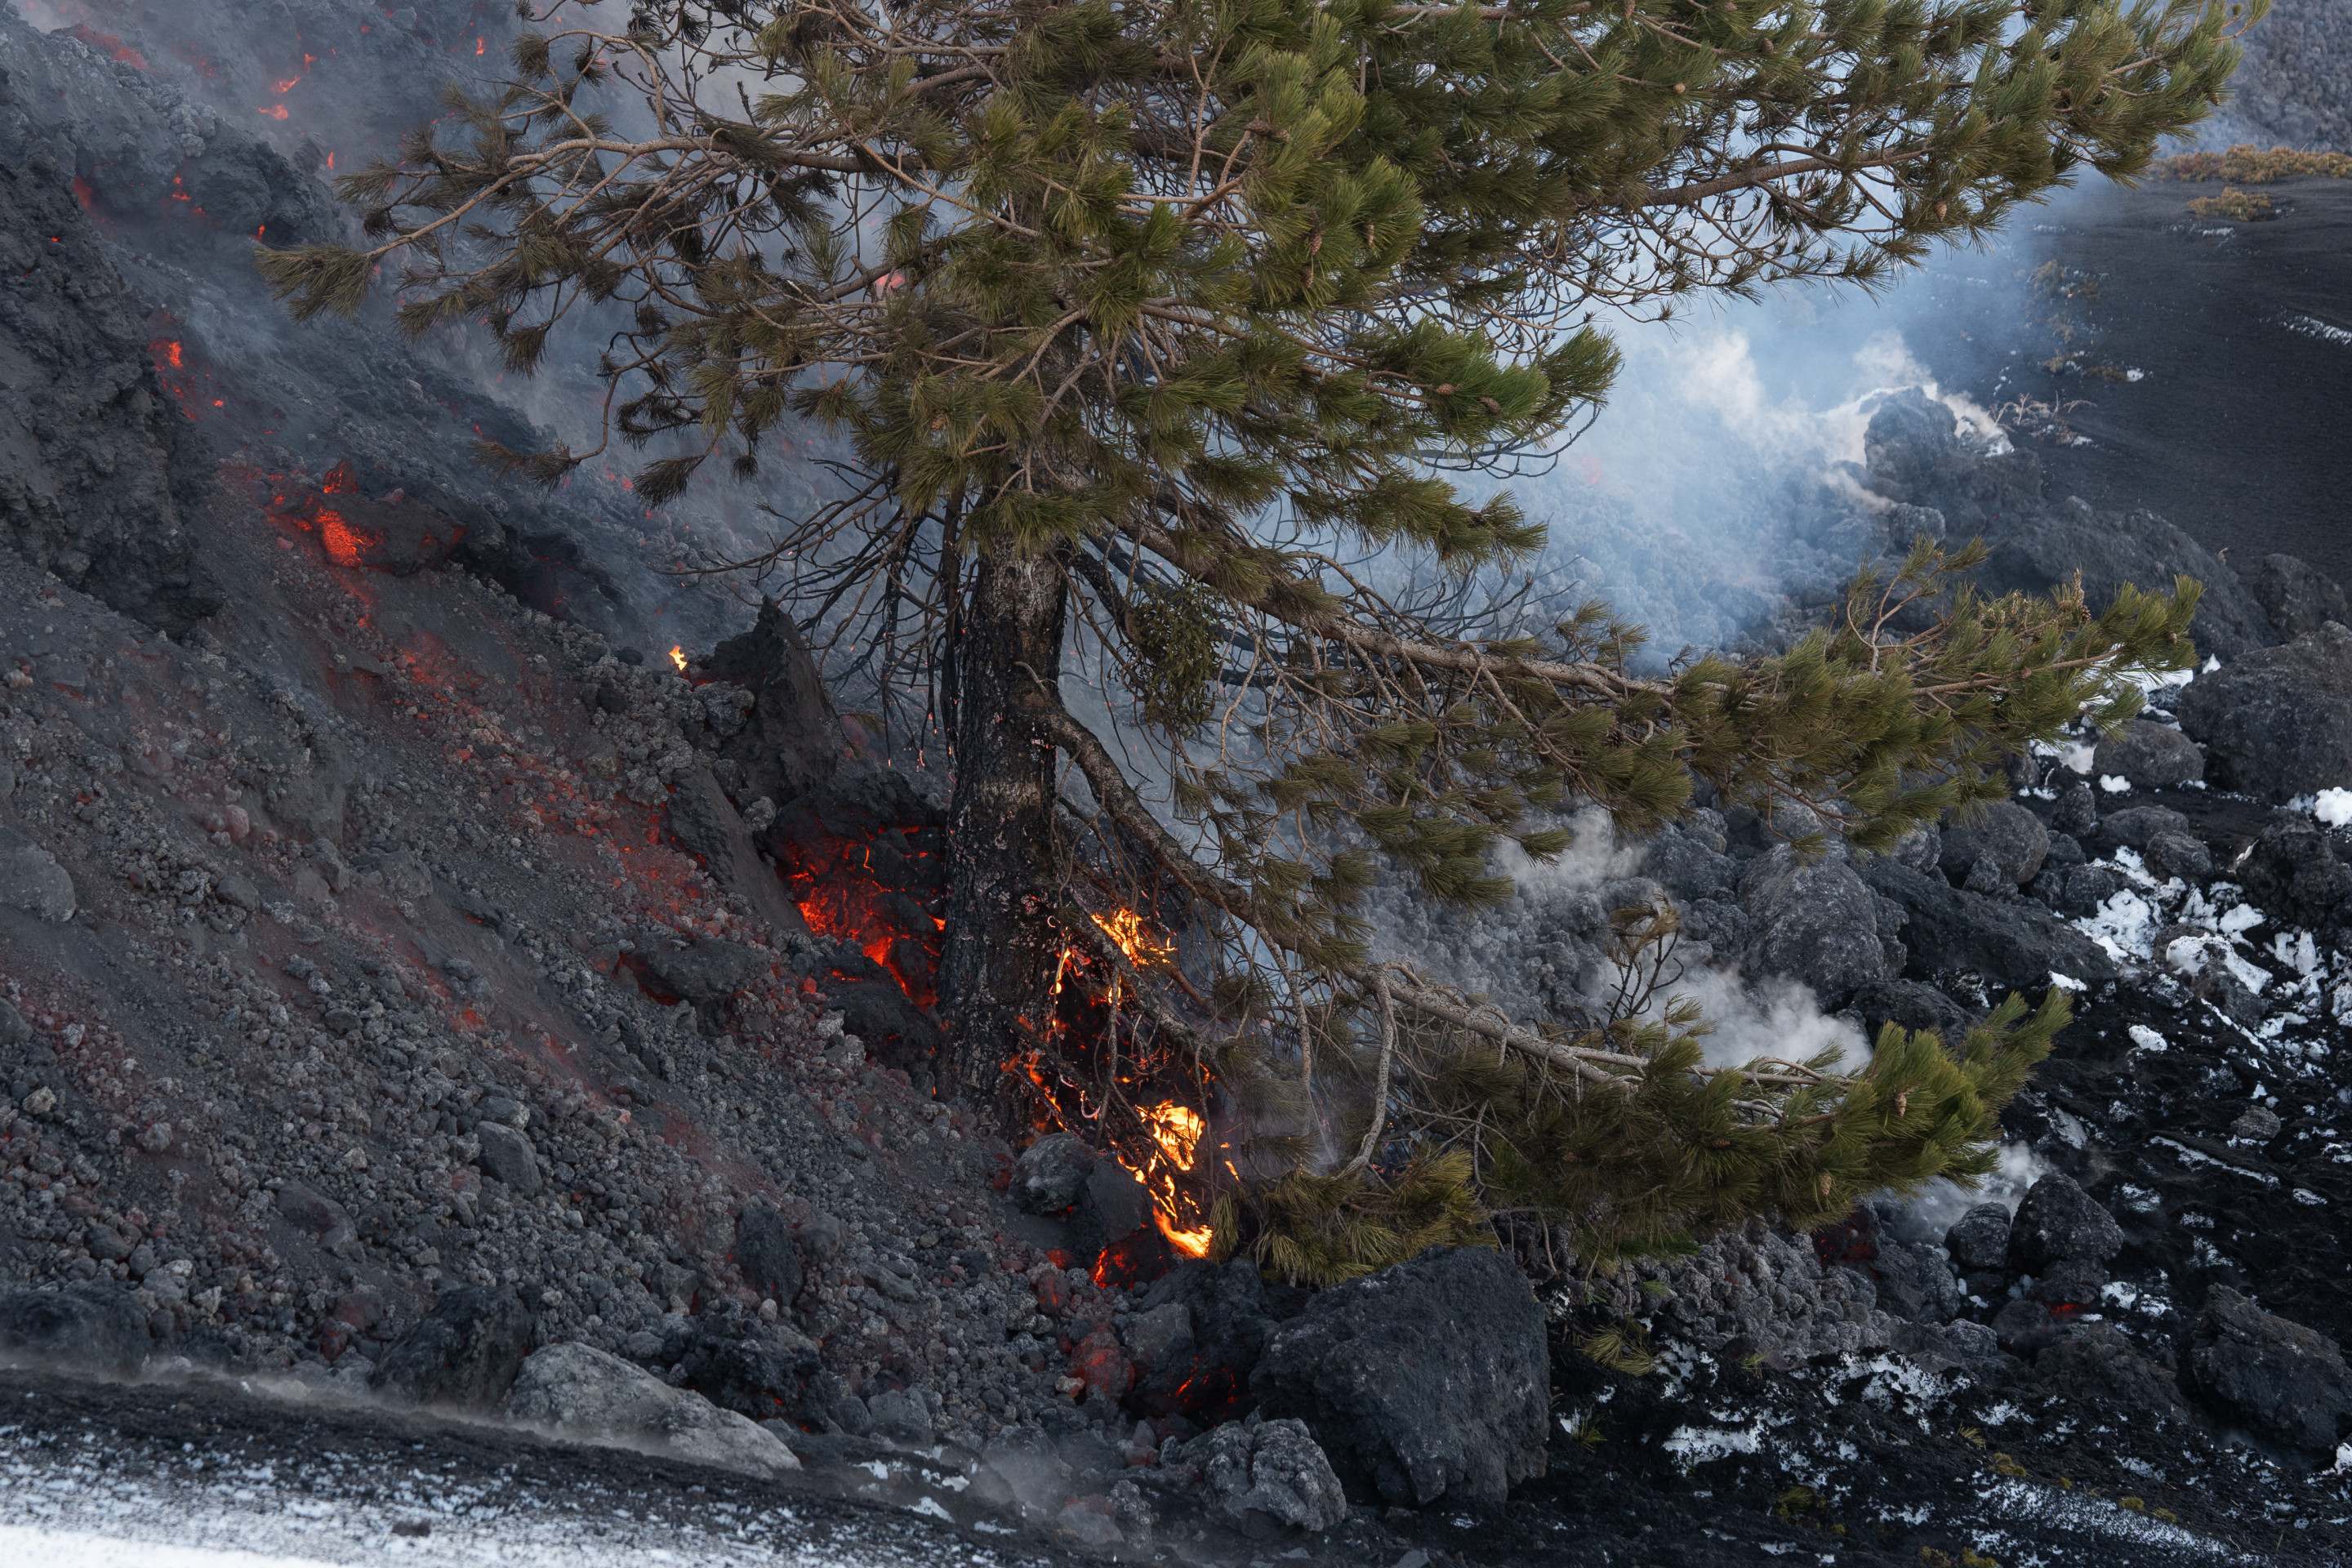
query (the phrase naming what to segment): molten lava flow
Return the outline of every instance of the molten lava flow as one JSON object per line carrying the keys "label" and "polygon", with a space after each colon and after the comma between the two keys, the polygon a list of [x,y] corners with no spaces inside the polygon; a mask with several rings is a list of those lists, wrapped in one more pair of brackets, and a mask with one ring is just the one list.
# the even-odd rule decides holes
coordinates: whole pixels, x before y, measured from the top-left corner
{"label": "molten lava flow", "polygon": [[341,512],[331,509],[320,509],[316,519],[326,553],[337,565],[357,567],[366,563],[366,551],[380,542],[378,538],[352,526]]}
{"label": "molten lava flow", "polygon": [[668,651],[668,656],[676,669],[682,673],[688,668],[688,659],[683,651],[681,645],[676,645]]}

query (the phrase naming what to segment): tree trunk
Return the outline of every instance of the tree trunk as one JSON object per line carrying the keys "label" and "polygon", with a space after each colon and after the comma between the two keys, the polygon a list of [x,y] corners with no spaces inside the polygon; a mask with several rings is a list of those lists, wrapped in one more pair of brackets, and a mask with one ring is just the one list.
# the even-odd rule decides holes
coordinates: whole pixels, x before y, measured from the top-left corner
{"label": "tree trunk", "polygon": [[940,992],[940,1016],[949,1037],[940,1076],[943,1091],[976,1107],[990,1106],[1008,1124],[1017,1119],[1022,1079],[1005,1072],[1006,1059],[1045,1040],[1060,946],[1053,923],[1061,855],[1055,823],[1055,749],[1036,730],[1034,714],[1058,705],[1057,687],[1066,621],[1066,568],[1059,554],[1021,555],[985,553],[978,563],[958,647],[955,776],[950,810],[948,899]]}

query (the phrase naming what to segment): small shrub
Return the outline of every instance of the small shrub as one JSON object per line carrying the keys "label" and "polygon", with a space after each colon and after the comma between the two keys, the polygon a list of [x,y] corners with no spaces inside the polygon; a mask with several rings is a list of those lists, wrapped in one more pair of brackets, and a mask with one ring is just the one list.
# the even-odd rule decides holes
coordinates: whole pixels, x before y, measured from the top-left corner
{"label": "small shrub", "polygon": [[2264,151],[2242,143],[2221,153],[2193,153],[2158,161],[2152,167],[2158,177],[2188,183],[2225,182],[2237,184],[2263,184],[2293,178],[2352,178],[2352,154],[2278,147]]}
{"label": "small shrub", "polygon": [[2234,185],[2226,185],[2218,195],[2194,198],[2188,203],[2188,210],[2194,216],[2242,223],[2270,221],[2278,216],[2276,205],[2267,193],[2245,191]]}

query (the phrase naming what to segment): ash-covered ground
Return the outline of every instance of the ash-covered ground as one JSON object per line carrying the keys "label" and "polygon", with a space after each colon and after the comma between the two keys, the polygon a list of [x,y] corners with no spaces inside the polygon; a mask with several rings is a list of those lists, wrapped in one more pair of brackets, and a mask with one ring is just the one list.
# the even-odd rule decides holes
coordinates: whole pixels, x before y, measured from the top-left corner
{"label": "ash-covered ground", "polygon": [[[2352,1375],[2343,1365],[2352,1181],[2352,614],[2329,570],[2320,489],[2231,510],[2226,466],[2120,411],[2084,447],[2024,421],[1997,440],[1917,393],[1857,407],[1861,454],[1785,525],[1806,571],[1741,605],[1740,636],[1769,642],[1815,613],[1833,566],[1930,532],[1988,537],[1996,588],[2201,578],[2209,667],[2126,734],[2021,763],[2013,803],[1882,858],[1797,862],[1761,823],[1709,812],[1650,843],[1617,843],[1601,823],[1499,923],[1465,939],[1399,927],[1498,996],[1531,1003],[1591,994],[1609,909],[1669,895],[1685,910],[1691,980],[1748,1039],[1962,1022],[2011,989],[2079,987],[2082,1018],[2011,1114],[2000,1185],[1875,1206],[1818,1237],[1754,1230],[1617,1279],[1530,1281],[1496,1255],[1446,1253],[1318,1298],[1158,1251],[1142,1187],[1063,1139],[1019,1157],[927,1092],[938,803],[836,713],[782,628],[665,574],[702,539],[753,527],[739,497],[646,514],[614,475],[543,494],[491,479],[467,456],[478,433],[528,446],[566,390],[506,385],[448,344],[400,344],[378,320],[294,330],[250,275],[250,239],[335,232],[325,160],[425,113],[434,71],[494,52],[503,21],[454,0],[397,12],[312,0],[233,6],[249,47],[210,51],[177,11],[46,0],[33,26],[1,11],[0,318],[0,1335],[29,1368],[0,1381],[0,1530],[152,1542],[184,1519],[205,1538],[325,1561],[484,1561],[606,1540],[620,1552],[874,1563],[1062,1560],[1478,1563],[2335,1563],[2352,1551]],[[2164,315],[2218,241],[2145,217],[2132,243],[2181,247],[2101,296],[2106,332],[2210,333],[2210,318]],[[2248,356],[2228,395],[2284,429],[2328,363]],[[2321,289],[2352,288],[2307,234],[2278,248]],[[1646,1374],[1585,1353],[1608,1329],[1647,1341]],[[289,37],[301,74],[281,88],[267,52]],[[335,148],[304,121],[333,89]],[[271,1502],[317,1528],[263,1532]]]}

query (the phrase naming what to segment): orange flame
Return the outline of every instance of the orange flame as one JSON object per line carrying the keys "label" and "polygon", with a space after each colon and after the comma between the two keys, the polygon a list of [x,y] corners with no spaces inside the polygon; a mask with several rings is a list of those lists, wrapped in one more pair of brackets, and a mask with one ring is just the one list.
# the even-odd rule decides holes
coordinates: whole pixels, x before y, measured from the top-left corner
{"label": "orange flame", "polygon": [[1169,1101],[1139,1111],[1158,1151],[1140,1170],[1127,1166],[1153,1198],[1155,1224],[1176,1250],[1194,1258],[1207,1257],[1213,1239],[1213,1226],[1191,1227],[1179,1223],[1177,1174],[1192,1171],[1206,1123],[1197,1111],[1178,1102]]}
{"label": "orange flame", "polygon": [[688,666],[688,660],[681,647],[675,645],[668,652],[668,656],[676,669],[682,673],[686,671]]}

